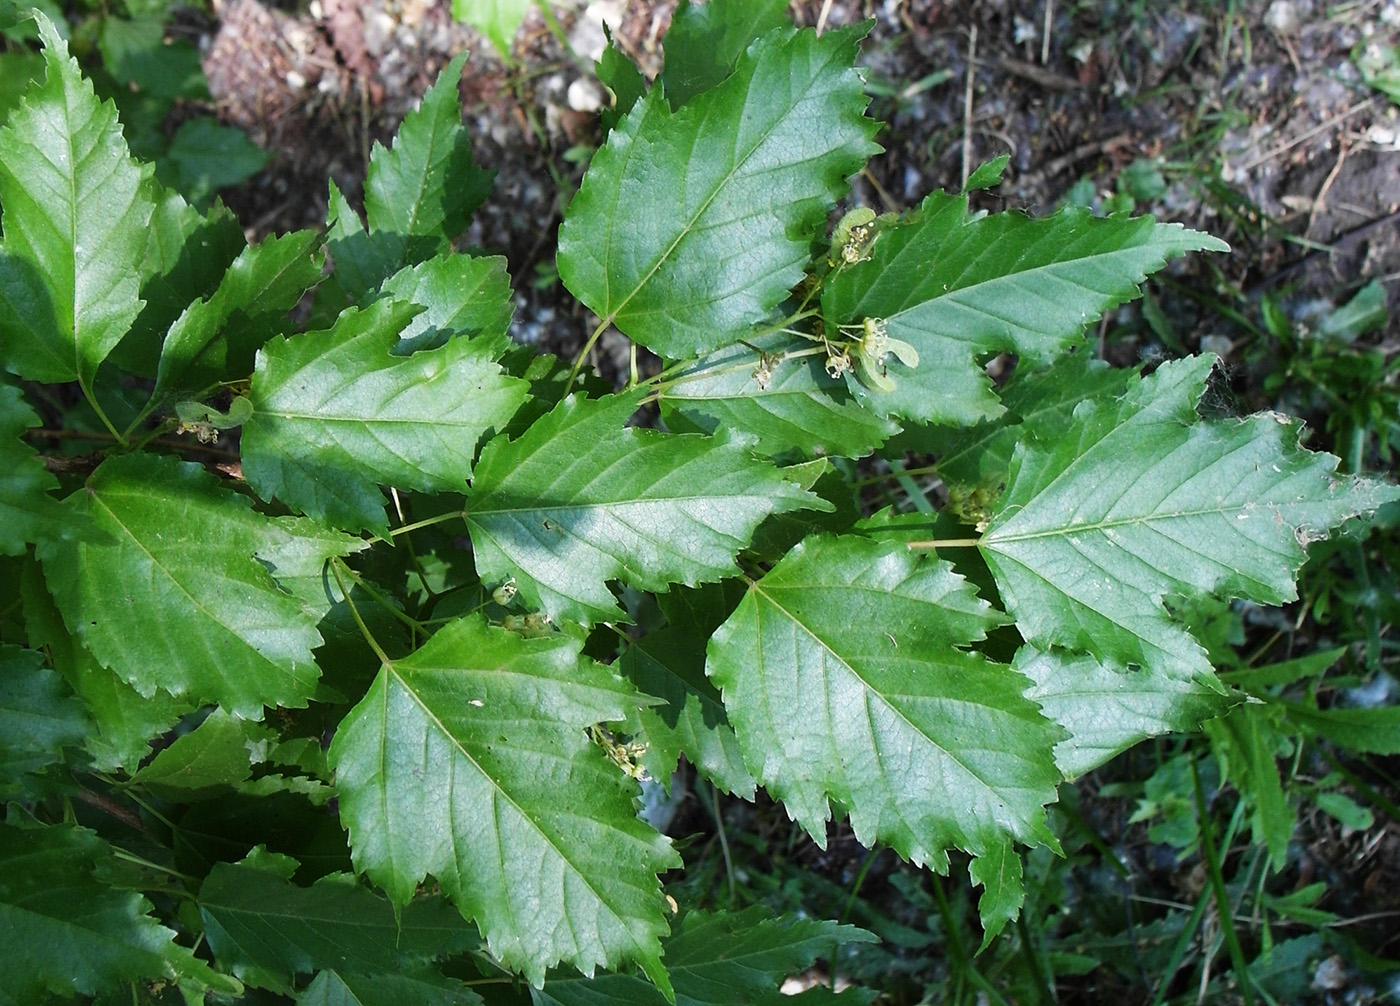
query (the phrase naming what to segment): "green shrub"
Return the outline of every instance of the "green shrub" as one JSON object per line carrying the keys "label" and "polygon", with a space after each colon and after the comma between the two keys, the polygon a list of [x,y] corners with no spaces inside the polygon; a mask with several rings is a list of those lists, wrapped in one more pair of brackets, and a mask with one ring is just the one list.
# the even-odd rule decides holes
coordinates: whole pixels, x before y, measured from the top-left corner
{"label": "green shrub", "polygon": [[[1169,361],[1147,376],[1092,361],[1081,331],[1175,255],[1225,246],[1180,226],[1068,208],[1048,218],[971,212],[967,194],[937,193],[899,217],[854,210],[823,238],[848,178],[879,150],[855,58],[863,29],[742,31],[740,3],[677,12],[664,78],[648,90],[615,53],[605,72],[624,102],[565,217],[558,250],[561,282],[601,319],[573,366],[510,344],[511,295],[502,259],[456,254],[451,244],[491,189],[461,126],[456,59],[368,170],[364,220],[332,186],[329,227],[247,245],[227,210],[196,211],[129,157],[113,107],[99,103],[48,19],[38,17],[46,69],[0,134],[0,359],[19,382],[2,385],[0,783],[10,804],[0,835],[0,995],[15,1001],[174,981],[189,1000],[255,986],[310,1002],[476,1002],[506,993],[519,973],[541,1003],[757,1000],[839,943],[872,939],[850,925],[670,903],[660,875],[683,865],[671,842],[636,815],[639,777],[668,782],[682,756],[721,790],[746,798],[762,785],[820,845],[833,812],[847,814],[858,838],[945,873],[953,849],[968,854],[987,940],[1018,914],[1024,847],[1059,848],[1044,813],[1060,786],[1146,736],[1196,728],[1245,697],[1220,682],[1190,620],[1236,599],[1288,602],[1308,541],[1400,494],[1383,483],[1335,475],[1336,458],[1303,450],[1289,417],[1204,418],[1196,411],[1215,358]],[[852,483],[911,449],[934,452],[950,506],[862,516]],[[609,325],[662,358],[662,370],[615,393],[579,379],[583,359]],[[318,328],[299,332],[287,315],[313,288]],[[1002,387],[982,365],[1003,352],[1018,362]]]}

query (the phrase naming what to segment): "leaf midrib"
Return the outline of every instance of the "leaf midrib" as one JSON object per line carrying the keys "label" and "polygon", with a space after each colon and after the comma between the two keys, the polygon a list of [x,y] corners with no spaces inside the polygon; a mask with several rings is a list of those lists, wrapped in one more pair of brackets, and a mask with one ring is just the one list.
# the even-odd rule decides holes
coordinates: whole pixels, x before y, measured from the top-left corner
{"label": "leaf midrib", "polygon": [[1178,511],[1166,514],[1150,514],[1076,525],[1071,525],[1039,531],[1000,535],[994,529],[982,537],[978,547],[997,550],[996,545],[1052,537],[1065,537],[1078,533],[1103,531],[1123,527],[1146,525],[1156,521],[1173,520],[1192,517],[1229,514],[1253,510],[1265,515],[1278,512],[1279,504],[1250,502],[1228,507],[1217,507]]}
{"label": "leaf midrib", "polygon": [[[833,61],[833,56],[829,53],[821,66],[812,71],[806,84],[784,113],[775,119],[735,165],[716,183],[699,208],[686,222],[678,234],[628,294],[608,314],[607,321],[612,322],[651,280],[669,259],[682,241],[691,235],[698,220],[706,213],[713,202],[758,150],[765,145],[773,132],[799,107]],[[664,99],[657,97],[657,102],[671,122],[699,106],[694,104],[688,105],[677,114],[670,114]],[[610,231],[603,264],[605,277],[612,274],[611,258],[614,242]],[[751,87],[758,60],[750,60],[747,82]],[[783,42],[785,46],[800,36],[794,35]],[[634,144],[641,131],[640,124],[632,139]],[[620,197],[620,185],[615,200]],[[745,105],[749,94],[745,91]],[[612,219],[621,219],[615,213]]]}
{"label": "leaf midrib", "polygon": [[[505,800],[558,855],[593,895],[600,905],[606,906],[639,953],[645,949],[638,945],[626,923],[626,918],[609,899],[603,896],[592,881],[558,845],[535,818],[512,797],[465,747],[412,687],[393,663],[385,662],[384,669],[398,683],[452,747],[468,762],[501,798]],[[458,837],[453,833],[454,857]],[[386,726],[383,736],[387,739],[391,735]],[[381,753],[389,746],[385,744],[381,746]]]}
{"label": "leaf midrib", "polygon": [[[814,630],[780,603],[772,594],[764,590],[761,579],[749,588],[764,598],[794,624],[801,628],[860,682],[867,695],[874,695],[914,732],[956,764],[985,788],[995,798],[997,790],[961,759],[933,738],[922,728],[912,722],[906,714],[881,691],[870,684],[856,668],[830,645]],[[881,601],[887,599],[889,591],[852,584],[841,587],[848,593],[862,592],[871,594]]]}

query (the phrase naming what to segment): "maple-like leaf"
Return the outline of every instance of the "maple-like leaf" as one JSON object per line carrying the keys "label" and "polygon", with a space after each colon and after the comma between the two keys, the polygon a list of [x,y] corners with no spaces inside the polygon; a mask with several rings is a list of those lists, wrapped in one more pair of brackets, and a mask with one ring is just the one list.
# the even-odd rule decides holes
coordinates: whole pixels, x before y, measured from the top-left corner
{"label": "maple-like leaf", "polygon": [[451,241],[465,230],[472,213],[489,195],[495,173],[474,164],[468,132],[462,121],[457,85],[468,54],[462,53],[449,62],[413,112],[405,117],[390,148],[374,144],[365,181],[365,211],[370,232],[385,237],[384,277],[405,265],[416,264],[450,248]]}
{"label": "maple-like leaf", "polygon": [[[778,991],[785,978],[809,968],[816,959],[848,944],[876,942],[876,936],[853,926],[794,916],[775,917],[760,905],[737,912],[689,911],[677,922],[675,932],[663,941],[668,969],[675,987],[675,1006],[729,1006],[736,1003],[774,1005],[789,999]],[[531,992],[535,1006],[592,1006],[604,1003],[620,1006],[665,1006],[666,1001],[658,990],[636,976],[609,973],[587,981],[563,975],[551,976],[542,989]]]}
{"label": "maple-like leaf", "polygon": [[1087,324],[1109,308],[1138,295],[1138,284],[1172,257],[1196,250],[1229,250],[1215,238],[1146,217],[1096,217],[1075,207],[1038,219],[1014,211],[979,217],[968,214],[968,196],[936,192],[908,217],[878,233],[860,261],[836,271],[824,284],[821,307],[830,327],[883,319],[890,339],[905,341],[918,352],[918,367],[909,368],[891,356],[886,365],[895,390],[872,390],[851,378],[851,387],[876,413],[928,423],[969,424],[998,415],[1003,409],[979,361],[996,352],[1015,352],[1022,364],[1044,363],[1077,339]]}
{"label": "maple-like leaf", "polygon": [[1070,735],[1055,746],[1056,764],[1067,779],[1074,779],[1099,766],[1139,741],[1166,733],[1196,731],[1204,721],[1223,713],[1243,696],[1231,696],[1212,675],[1192,676],[1106,666],[1088,654],[1072,654],[1061,650],[1041,651],[1030,645],[1020,648],[1012,665],[1034,683],[1024,694],[1039,705],[1043,714],[1066,729]]}
{"label": "maple-like leaf", "polygon": [[527,394],[527,383],[504,374],[493,358],[500,347],[493,340],[449,339],[442,347],[396,356],[400,335],[420,308],[403,301],[379,300],[362,311],[347,309],[332,329],[276,340],[260,351],[250,391],[253,415],[245,424],[242,445],[244,473],[255,490],[266,499],[277,498],[311,516],[347,527],[366,527],[387,534],[384,499],[376,485],[431,492],[465,489],[478,441],[487,430],[503,428]]}
{"label": "maple-like leaf", "polygon": [[233,213],[219,202],[204,214],[188,204],[178,192],[167,190],[150,176],[145,182],[154,192],[155,208],[149,223],[144,255],[140,265],[142,309],[108,360],[122,369],[148,378],[155,377],[164,339],[171,325],[194,301],[212,296],[232,263],[247,245],[244,232]]}
{"label": "maple-like leaf", "polygon": [[381,296],[412,302],[424,309],[401,333],[395,353],[401,355],[439,347],[452,338],[466,337],[493,349],[493,358],[505,354],[511,345],[507,334],[514,307],[514,299],[504,257],[477,257],[447,252],[415,266],[402,269],[382,283]]}
{"label": "maple-like leaf", "polygon": [[705,678],[705,638],[691,626],[672,625],[650,634],[626,649],[618,662],[619,671],[645,694],[665,701],[659,705],[643,707],[635,713],[635,733],[646,745],[638,761],[653,778],[668,784],[682,754],[722,791],[752,800],[756,784],[745,765],[717,689]]}
{"label": "maple-like leaf", "polygon": [[[1058,775],[1051,748],[1064,735],[1023,696],[1027,679],[967,648],[1004,620],[946,562],[919,556],[897,543],[826,535],[803,542],[749,589],[748,595],[710,641],[707,673],[719,686],[751,772],[823,846],[831,801],[846,809],[858,840],[887,843],[904,857],[946,872],[949,847],[1002,862],[1009,841],[1054,843],[1042,807],[1054,799]],[[973,879],[1016,884],[1015,901],[1019,903],[1019,874],[988,870],[974,859]],[[989,886],[990,905],[1002,897]],[[984,926],[997,922],[984,910]]]}
{"label": "maple-like leaf", "polygon": [[51,382],[88,381],[124,335],[143,306],[139,296],[141,277],[132,265],[142,259],[154,206],[138,166],[130,158],[113,103],[99,101],[54,25],[43,12],[35,12],[47,74],[42,84],[33,83],[0,132],[0,224],[5,235],[0,247],[0,343],[5,367],[29,380]]}
{"label": "maple-like leaf", "polygon": [[323,255],[313,252],[320,235],[306,230],[269,238],[242,251],[225,272],[216,291],[206,300],[194,301],[171,326],[159,358],[156,394],[175,389],[202,390],[218,382],[244,379],[251,373],[256,351],[281,329],[287,312],[321,279]]}
{"label": "maple-like leaf", "polygon": [[104,542],[52,542],[39,547],[46,580],[70,630],[103,663],[147,696],[160,688],[172,694],[219,704],[240,716],[258,719],[264,705],[304,706],[320,676],[311,652],[321,641],[312,616],[280,588],[254,555],[264,543],[268,518],[253,512],[250,498],[224,489],[201,466],[167,457],[133,454],[107,458],[73,497],[75,507],[109,537]]}
{"label": "maple-like leaf", "polygon": [[634,960],[658,986],[669,991],[658,938],[667,932],[658,872],[680,864],[666,840],[635,817],[636,788],[584,732],[590,724],[621,721],[641,700],[624,681],[581,655],[579,641],[559,634],[530,640],[487,623],[477,614],[449,623],[413,654],[385,665],[364,699],[345,717],[331,746],[330,759],[356,866],[404,905],[430,873],[467,917],[477,922],[493,956],[539,985],[547,967],[562,961],[586,973]]}
{"label": "maple-like leaf", "polygon": [[635,392],[590,400],[573,394],[516,440],[494,439],[483,449],[466,511],[477,567],[484,582],[500,583],[513,577],[523,597],[552,617],[592,622],[623,617],[606,582],[614,578],[642,590],[665,591],[670,583],[695,584],[736,574],[735,555],[748,544],[757,525],[770,514],[801,508],[829,509],[829,504],[784,479],[780,469],[753,457],[746,443],[731,436],[676,435],[624,426],[642,397]]}
{"label": "maple-like leaf", "polygon": [[1399,488],[1370,480],[1333,475],[1338,459],[1299,447],[1300,422],[1272,412],[1238,420],[1201,420],[1195,408],[1217,358],[1209,355],[1165,363],[1149,378],[1134,381],[1121,399],[1080,405],[1071,423],[1052,440],[1021,445],[1014,457],[1006,489],[979,544],[1023,639],[1044,650],[1055,646],[1091,654],[1108,665],[1145,667],[1183,677],[1211,673],[1206,653],[1169,611],[1169,600],[1207,595],[1276,604],[1295,599],[1294,578],[1306,555],[1304,545],[1345,520],[1400,497]]}
{"label": "maple-like leaf", "polygon": [[810,257],[810,244],[852,175],[879,149],[871,140],[877,125],[863,115],[868,100],[853,64],[862,28],[846,28],[817,36],[812,30],[772,32],[747,49],[730,78],[674,112],[656,87],[610,133],[607,145],[596,153],[560,230],[558,263],[561,280],[584,304],[638,342],[664,356],[678,358],[710,351],[733,341],[785,299]]}

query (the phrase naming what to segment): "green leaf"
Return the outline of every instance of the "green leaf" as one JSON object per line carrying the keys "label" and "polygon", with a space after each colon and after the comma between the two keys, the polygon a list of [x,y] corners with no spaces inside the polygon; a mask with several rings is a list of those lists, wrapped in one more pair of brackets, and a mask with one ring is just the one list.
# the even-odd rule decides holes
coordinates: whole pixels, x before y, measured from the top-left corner
{"label": "green leaf", "polygon": [[1000,184],[1010,158],[1010,154],[1003,154],[982,164],[971,173],[963,187],[963,191],[967,192],[994,187]]}
{"label": "green leaf", "polygon": [[107,888],[92,877],[96,861],[110,857],[108,846],[91,831],[67,825],[28,830],[0,824],[0,934],[0,996],[21,1003],[39,1002],[46,993],[63,996],[97,994],[122,981],[166,979],[186,982],[191,992],[212,985],[227,993],[239,988],[172,941],[174,934],[149,915],[150,904],[138,893]]}
{"label": "green leaf", "polygon": [[99,102],[49,18],[36,12],[47,68],[44,84],[32,87],[0,133],[0,202],[4,235],[0,250],[0,336],[7,368],[27,379],[48,382],[89,381],[140,312],[140,279],[132,264],[142,261],[153,205],[142,182],[142,172],[129,156],[113,104]]}
{"label": "green leaf", "polygon": [[1005,484],[1016,444],[1026,439],[1055,440],[1071,422],[1074,410],[1080,402],[1105,400],[1123,395],[1135,370],[1115,368],[1094,356],[1085,345],[1058,358],[1048,369],[1036,370],[1019,366],[998,393],[1006,411],[1002,415],[969,428],[933,427],[913,427],[898,439],[898,446],[938,455],[938,475],[946,483],[968,489],[982,487],[999,491]]}
{"label": "green leaf", "polygon": [[465,230],[472,213],[488,196],[495,173],[477,167],[472,158],[469,135],[462,121],[457,85],[467,56],[464,52],[452,60],[424,96],[418,108],[405,117],[389,150],[375,142],[365,182],[365,210],[370,231],[385,236],[385,277],[402,266],[416,264],[450,249],[451,241]]}
{"label": "green leaf", "polygon": [[0,643],[0,794],[13,795],[17,783],[23,775],[58,761],[63,747],[83,743],[88,728],[82,705],[67,694],[60,675],[44,666],[44,656],[36,651]]}
{"label": "green leaf", "polygon": [[341,724],[329,752],[355,864],[402,905],[431,872],[465,916],[477,922],[494,957],[539,985],[546,968],[562,960],[586,973],[635,960],[658,987],[670,991],[658,944],[666,930],[658,872],[680,864],[668,841],[635,818],[635,787],[584,734],[588,725],[622,720],[639,702],[631,688],[604,668],[580,657],[580,642],[557,634],[528,640],[471,616],[449,623],[414,654],[384,666],[369,692]]}
{"label": "green leaf", "polygon": [[662,78],[666,97],[672,109],[678,109],[696,95],[715,87],[733,71],[740,57],[754,40],[774,29],[790,25],[785,0],[709,0],[699,6],[683,0],[676,9],[664,38],[665,71]]}
{"label": "green leaf", "polygon": [[271,736],[265,728],[215,708],[196,729],[179,737],[132,776],[132,781],[166,798],[186,801],[206,797],[219,790],[230,788],[251,778],[253,762],[264,760],[253,753],[268,742]]}
{"label": "green leaf", "polygon": [[505,375],[493,358],[499,347],[492,342],[455,338],[440,347],[406,356],[393,355],[404,329],[419,310],[411,303],[381,300],[362,311],[347,309],[332,329],[275,340],[259,352],[250,394],[255,413],[244,425],[242,448],[244,472],[250,484],[265,500],[275,497],[315,518],[347,527],[367,527],[387,535],[387,520],[378,484],[427,492],[464,490],[478,441],[488,430],[503,428],[527,394],[527,383]]}
{"label": "green leaf", "polygon": [[481,997],[461,982],[427,971],[399,974],[384,973],[369,975],[327,970],[321,972],[297,999],[298,1006],[477,1006],[483,1002]]}
{"label": "green leaf", "polygon": [[243,250],[225,273],[215,292],[206,300],[194,301],[171,327],[160,356],[156,394],[177,389],[202,390],[222,380],[245,379],[252,371],[255,352],[282,328],[287,312],[321,279],[322,257],[312,250],[319,240],[316,232],[307,230],[270,238]]}
{"label": "green leaf", "polygon": [[191,206],[178,193],[167,190],[152,180],[156,203],[149,227],[145,253],[141,266],[141,296],[145,304],[129,330],[108,359],[119,367],[144,377],[155,377],[164,339],[172,324],[193,302],[214,294],[231,263],[246,246],[244,233],[233,213],[218,203],[205,216]]}
{"label": "green leaf", "polygon": [[242,129],[221,125],[216,118],[201,116],[186,121],[177,130],[163,158],[158,164],[158,172],[167,183],[181,192],[191,200],[202,205],[220,189],[239,184],[261,171],[271,161],[272,155],[255,144]]}
{"label": "green leaf", "polygon": [[386,899],[343,874],[331,875],[306,888],[253,863],[217,863],[200,888],[199,907],[209,944],[219,964],[249,984],[288,992],[296,975],[327,968],[366,973],[385,972],[475,948],[478,937],[453,906],[440,896],[418,898],[398,909]]}
{"label": "green leaf", "polygon": [[813,238],[823,226],[827,212],[848,189],[846,179],[879,149],[871,140],[877,125],[863,116],[867,101],[853,64],[861,29],[842,29],[818,38],[812,30],[770,33],[748,50],[730,79],[673,113],[656,88],[610,133],[608,143],[595,156],[560,230],[558,265],[562,282],[592,311],[659,355],[676,358],[708,352],[727,344],[777,306],[801,278]]}
{"label": "green leaf", "polygon": [[1044,219],[1011,212],[982,217],[969,215],[967,196],[936,192],[904,220],[881,231],[870,246],[868,259],[837,271],[825,284],[821,304],[829,326],[861,323],[866,317],[885,320],[889,337],[912,345],[920,361],[913,370],[892,357],[886,366],[896,389],[876,392],[852,380],[853,390],[877,413],[928,423],[971,424],[997,415],[1003,410],[978,360],[997,352],[1015,352],[1024,366],[1043,364],[1078,339],[1085,326],[1109,308],[1138,295],[1138,284],[1172,257],[1196,250],[1229,250],[1221,241],[1174,224],[1157,224],[1149,217],[1098,217],[1070,207]]}
{"label": "green leaf", "polygon": [[102,67],[120,83],[171,101],[178,98],[208,100],[210,96],[202,69],[199,50],[187,39],[166,40],[165,11],[161,10],[129,18],[110,16],[103,18],[97,46],[102,56]]}
{"label": "green leaf", "polygon": [[396,266],[393,260],[398,241],[388,234],[369,234],[358,214],[331,179],[329,186],[327,227],[327,247],[336,268],[330,280],[318,289],[317,302],[319,306],[337,290],[342,296],[324,307],[331,319],[349,303],[357,301],[380,286],[384,278],[394,273]]}
{"label": "green leaf", "polygon": [[439,347],[451,338],[468,337],[491,349],[493,359],[505,354],[511,345],[507,333],[515,306],[505,259],[501,257],[477,257],[448,253],[396,273],[382,284],[381,296],[408,301],[425,308],[401,333],[395,352],[400,355]]}
{"label": "green leaf", "polygon": [[1122,399],[1079,406],[1070,425],[1052,442],[1023,446],[1014,457],[1008,487],[979,545],[1023,638],[1043,650],[1055,645],[1091,654],[1102,662],[1188,677],[1212,672],[1204,650],[1167,609],[1171,599],[1213,595],[1275,605],[1295,598],[1294,578],[1305,557],[1304,545],[1349,518],[1400,497],[1400,490],[1382,483],[1333,477],[1337,458],[1300,449],[1296,421],[1277,414],[1261,414],[1243,420],[1201,421],[1195,407],[1217,358],[1206,356],[1165,363],[1149,378],[1133,382]]}
{"label": "green leaf", "polygon": [[509,58],[514,37],[531,5],[531,0],[452,0],[451,6],[453,17],[475,28],[483,34],[504,58]]}
{"label": "green leaf", "polygon": [[72,499],[112,540],[105,544],[49,543],[39,548],[46,579],[70,630],[102,662],[148,697],[158,688],[202,702],[213,702],[244,718],[260,718],[263,705],[304,706],[320,675],[310,653],[321,641],[314,621],[294,599],[281,591],[254,553],[266,542],[268,519],[252,511],[251,499],[225,489],[199,465],[159,456],[133,454],[106,459]]}
{"label": "green leaf", "polygon": [[1043,714],[1066,729],[1070,736],[1055,746],[1055,761],[1067,779],[1074,779],[1103,764],[1139,741],[1166,733],[1196,731],[1204,721],[1224,713],[1240,697],[1224,692],[1212,676],[1196,677],[1105,665],[1090,655],[1041,650],[1026,645],[1018,651],[1013,666],[1034,683],[1025,696],[1040,705]]}
{"label": "green leaf", "polygon": [[1228,778],[1251,803],[1251,836],[1255,845],[1267,850],[1270,867],[1274,872],[1282,871],[1286,864],[1288,847],[1296,824],[1296,815],[1284,794],[1277,761],[1279,744],[1285,737],[1275,724],[1279,717],[1277,709],[1258,704],[1247,704],[1231,710],[1229,714],[1206,724],[1212,746],[1223,769],[1222,783]]}
{"label": "green leaf", "polygon": [[360,552],[369,547],[369,542],[327,528],[313,520],[293,517],[276,518],[265,530],[265,539],[256,552],[257,558],[266,564],[281,588],[289,592],[309,615],[319,622],[344,599],[335,580],[326,570],[326,561]]}
{"label": "green leaf", "polygon": [[636,64],[617,47],[610,32],[604,25],[608,43],[595,65],[595,71],[599,80],[613,95],[614,101],[612,107],[601,109],[600,118],[604,136],[614,128],[617,124],[645,94],[647,90],[646,81]]}
{"label": "green leaf", "polygon": [[1390,755],[1400,753],[1400,705],[1371,708],[1331,708],[1325,710],[1302,704],[1288,703],[1283,705],[1289,722],[1309,732],[1324,738],[1349,751]]}
{"label": "green leaf", "polygon": [[49,491],[58,487],[58,479],[46,470],[37,452],[21,439],[27,430],[40,425],[40,418],[25,401],[19,388],[0,383],[0,555],[17,555],[24,551],[27,544],[53,538],[71,538],[85,533],[85,524],[73,510],[49,495]]}
{"label": "green leaf", "polygon": [[772,457],[796,451],[808,456],[833,455],[858,459],[870,453],[898,430],[898,426],[863,407],[844,386],[844,382],[827,375],[818,356],[790,359],[787,354],[810,348],[808,341],[779,333],[720,349],[680,372],[661,388],[661,411],[669,424],[689,425],[708,433],[725,426],[758,436],[757,451]]}
{"label": "green leaf", "polygon": [[[774,917],[760,905],[737,912],[688,911],[678,922],[674,934],[664,941],[666,963],[675,987],[675,1006],[728,1006],[735,1003],[759,1003],[774,1006],[787,1000],[778,991],[785,978],[809,968],[815,960],[851,943],[879,942],[873,934],[852,926],[792,916]],[[535,1006],[593,1006],[604,1002],[618,1006],[662,1006],[666,1001],[657,989],[631,974],[605,974],[589,980],[553,975],[542,989],[531,992]]]}
{"label": "green leaf", "polygon": [[85,705],[92,724],[84,745],[96,772],[133,768],[149,754],[151,741],[173,728],[181,716],[193,710],[194,704],[159,689],[145,697],[99,662],[65,626],[63,619],[46,587],[39,564],[32,557],[25,560],[21,576],[25,629],[31,646],[46,650],[54,666]]}
{"label": "green leaf", "polygon": [[672,626],[653,632],[625,650],[618,663],[618,670],[643,693],[666,701],[661,705],[644,707],[636,713],[636,731],[648,745],[639,762],[652,777],[668,785],[682,754],[707,778],[726,792],[752,801],[756,783],[744,765],[742,755],[719,694],[704,674],[705,637],[690,626]]}
{"label": "green leaf", "polygon": [[801,508],[827,509],[830,505],[786,481],[778,468],[752,458],[747,445],[726,434],[713,438],[623,427],[640,402],[641,392],[589,400],[572,395],[513,442],[498,437],[484,447],[468,503],[467,521],[482,581],[495,584],[514,577],[523,598],[552,617],[591,622],[623,618],[606,581],[616,579],[642,590],[663,591],[672,583],[695,584],[736,574],[735,555],[748,543],[757,525],[770,514]]}
{"label": "green leaf", "polygon": [[[950,846],[1001,862],[1008,840],[1053,843],[1042,808],[1054,799],[1058,780],[1051,751],[1062,735],[1022,694],[1027,682],[1018,673],[966,649],[1003,621],[947,563],[918,556],[899,544],[824,535],[802,543],[762,578],[711,640],[707,673],[719,685],[750,771],[823,847],[831,801],[848,810],[857,839],[865,845],[883,841],[909,860],[946,872]],[[986,880],[994,874],[974,860],[973,879]]]}
{"label": "green leaf", "polygon": [[42,54],[23,50],[10,50],[0,53],[0,126],[4,125],[12,111],[18,106],[30,83],[42,77],[46,64]]}

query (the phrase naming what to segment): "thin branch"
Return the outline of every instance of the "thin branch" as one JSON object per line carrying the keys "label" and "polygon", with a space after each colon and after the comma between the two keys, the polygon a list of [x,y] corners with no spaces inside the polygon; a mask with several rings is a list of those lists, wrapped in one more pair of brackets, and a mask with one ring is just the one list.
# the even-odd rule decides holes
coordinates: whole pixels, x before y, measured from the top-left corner
{"label": "thin branch", "polygon": [[975,547],[981,544],[981,538],[958,538],[956,539],[940,539],[910,542],[906,543],[906,547],[911,550],[935,550],[941,548]]}

